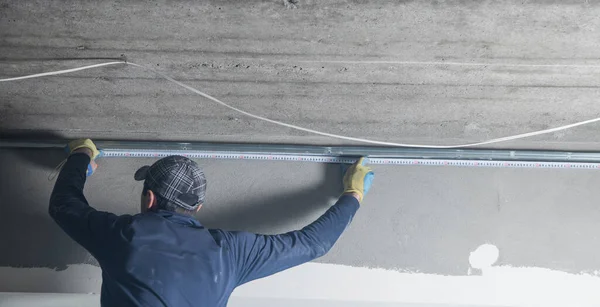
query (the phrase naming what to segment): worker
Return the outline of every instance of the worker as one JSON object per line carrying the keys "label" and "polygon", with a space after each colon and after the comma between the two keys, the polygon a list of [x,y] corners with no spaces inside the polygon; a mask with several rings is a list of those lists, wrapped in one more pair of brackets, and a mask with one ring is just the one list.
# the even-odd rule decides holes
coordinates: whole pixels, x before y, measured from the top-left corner
{"label": "worker", "polygon": [[240,231],[228,231],[204,228],[193,216],[204,205],[207,182],[204,174],[195,162],[183,156],[171,156],[160,159],[151,166],[144,166],[135,173],[135,179],[144,183],[141,198],[141,213],[133,215],[120,215],[99,211],[90,206],[83,193],[86,176],[93,174],[97,167],[95,160],[100,153],[91,139],[82,139],[68,143],[70,154],[58,177],[49,202],[49,214],[66,233],[96,258],[102,270],[101,306],[225,306],[233,290],[238,286],[301,264],[322,256],[328,252],[352,220],[371,184],[374,174],[365,164],[366,160],[362,158],[348,169],[343,178],[344,192],[333,206],[314,222],[300,230],[277,235],[263,235]]}

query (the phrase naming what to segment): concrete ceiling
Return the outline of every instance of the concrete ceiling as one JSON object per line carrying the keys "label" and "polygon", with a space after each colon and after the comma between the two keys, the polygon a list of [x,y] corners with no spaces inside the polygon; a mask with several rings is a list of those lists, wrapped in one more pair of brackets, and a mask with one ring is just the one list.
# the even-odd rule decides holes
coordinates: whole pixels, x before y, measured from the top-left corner
{"label": "concrete ceiling", "polygon": [[[600,68],[585,65],[600,65],[597,54],[600,7],[592,3],[555,1],[446,2],[378,1],[370,4],[354,1],[300,1],[293,10],[274,0],[258,2],[221,1],[135,2],[94,2],[2,1],[0,8],[0,71],[6,77],[90,64],[120,57],[155,68],[249,112],[310,128],[347,135],[393,141],[448,144],[474,141],[552,127],[587,119],[600,114],[598,79]],[[151,73],[125,65],[47,78],[0,84],[0,127],[5,135],[31,136],[43,132],[62,137],[89,137],[109,139],[128,139],[310,143],[331,144],[340,142],[299,132],[244,117],[164,81]],[[599,140],[595,125],[500,146],[506,147],[595,149]],[[536,67],[363,63],[353,61],[395,61],[583,65],[576,67]]]}

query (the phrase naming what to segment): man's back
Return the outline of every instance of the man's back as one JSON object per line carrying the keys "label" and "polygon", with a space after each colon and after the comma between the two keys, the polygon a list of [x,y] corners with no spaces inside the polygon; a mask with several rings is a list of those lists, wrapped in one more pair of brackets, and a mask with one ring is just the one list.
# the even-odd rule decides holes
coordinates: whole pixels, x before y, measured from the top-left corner
{"label": "man's back", "polygon": [[109,250],[97,256],[103,271],[102,304],[108,306],[117,306],[129,301],[127,305],[148,306],[166,305],[171,306],[225,306],[230,293],[236,286],[235,279],[229,278],[236,275],[227,244],[223,240],[222,232],[217,230],[210,231],[204,228],[192,217],[166,211],[160,211],[119,217],[111,234]]}

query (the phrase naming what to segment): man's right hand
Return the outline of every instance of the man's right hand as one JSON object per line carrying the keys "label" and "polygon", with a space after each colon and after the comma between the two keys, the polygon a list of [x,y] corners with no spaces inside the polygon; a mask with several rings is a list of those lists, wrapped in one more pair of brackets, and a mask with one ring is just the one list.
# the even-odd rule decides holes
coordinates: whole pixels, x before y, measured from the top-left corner
{"label": "man's right hand", "polygon": [[374,172],[370,168],[364,165],[368,162],[368,159],[361,157],[356,163],[349,167],[344,175],[343,180],[344,190],[344,194],[353,194],[360,201],[362,201],[364,196],[368,193],[374,176]]}
{"label": "man's right hand", "polygon": [[[88,149],[91,153],[90,157],[93,161],[100,153],[91,139],[78,139],[73,141],[71,141],[68,145],[70,155],[71,154],[81,149]],[[83,151],[86,152],[88,151]]]}
{"label": "man's right hand", "polygon": [[68,147],[70,154],[77,153],[83,153],[87,154],[90,158],[90,162],[86,172],[86,176],[90,176],[94,173],[98,166],[94,160],[97,158],[100,153],[93,142],[89,139],[80,139],[72,141],[68,144]]}

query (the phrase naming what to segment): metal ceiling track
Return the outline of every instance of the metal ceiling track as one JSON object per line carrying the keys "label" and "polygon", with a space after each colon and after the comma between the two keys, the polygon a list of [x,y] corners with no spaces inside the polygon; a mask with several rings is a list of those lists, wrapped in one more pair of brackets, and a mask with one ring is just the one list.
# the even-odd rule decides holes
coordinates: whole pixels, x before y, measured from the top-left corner
{"label": "metal ceiling track", "polygon": [[[574,152],[560,151],[485,149],[423,149],[392,147],[346,146],[281,145],[277,144],[255,144],[209,143],[197,142],[193,143],[153,141],[95,141],[104,158],[159,158],[171,155],[179,155],[201,159],[218,159],[284,161],[327,163],[353,163],[358,157],[369,156],[369,164],[477,167],[579,169],[600,170],[600,152]],[[10,139],[12,140],[0,140],[0,149],[64,149],[67,141],[28,141]]]}

